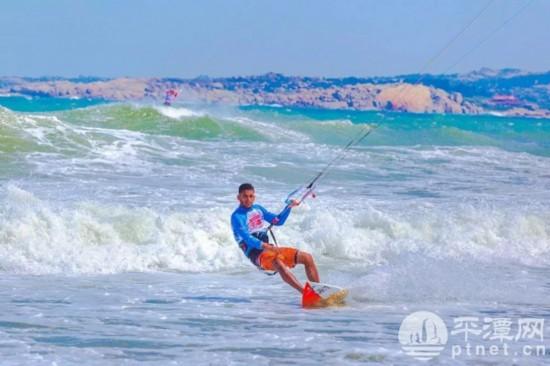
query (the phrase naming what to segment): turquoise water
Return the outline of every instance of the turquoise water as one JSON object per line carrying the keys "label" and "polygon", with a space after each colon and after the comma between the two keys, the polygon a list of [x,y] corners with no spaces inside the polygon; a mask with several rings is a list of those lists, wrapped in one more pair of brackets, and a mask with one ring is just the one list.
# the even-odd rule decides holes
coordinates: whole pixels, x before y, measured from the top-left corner
{"label": "turquoise water", "polygon": [[[0,108],[0,269],[3,273],[0,307],[0,357],[6,365],[78,364],[95,365],[142,364],[274,364],[408,364],[419,362],[404,353],[397,337],[401,321],[413,311],[423,310],[437,313],[451,331],[457,316],[511,318],[547,318],[550,236],[550,124],[549,120],[484,116],[445,116],[275,108],[184,106],[167,107],[152,105],[119,103],[50,107],[58,101],[29,100],[26,109]],[[318,187],[317,196],[295,210],[284,227],[277,229],[278,241],[312,253],[318,263],[322,281],[351,289],[347,307],[317,311],[301,310],[299,296],[276,277],[266,277],[246,261],[233,241],[228,219],[236,204],[236,187],[245,180],[255,184],[259,202],[275,211],[282,208],[285,195],[312,177],[340,152],[342,145],[367,126],[376,129],[335,166]],[[441,364],[541,364],[546,356],[453,356],[451,345],[464,343],[456,333],[436,361]],[[479,336],[474,342],[485,347],[500,342]],[[536,343],[509,341],[512,348]],[[303,280],[303,269],[294,271]]]}
{"label": "turquoise water", "polygon": [[105,101],[97,99],[79,99],[61,98],[39,97],[34,97],[32,98],[20,96],[0,96],[0,105],[11,110],[21,112],[39,112],[58,111],[79,108],[83,108],[105,103]]}
{"label": "turquoise water", "polygon": [[286,118],[301,116],[314,120],[328,122],[338,120],[347,120],[354,124],[369,123],[379,123],[381,128],[377,132],[369,141],[369,146],[384,145],[437,145],[456,146],[493,146],[510,151],[526,152],[548,156],[550,152],[550,121],[543,119],[502,117],[486,115],[477,116],[457,115],[434,115],[397,113],[334,111],[307,109],[264,108],[248,107],[243,109],[249,112],[269,113]]}

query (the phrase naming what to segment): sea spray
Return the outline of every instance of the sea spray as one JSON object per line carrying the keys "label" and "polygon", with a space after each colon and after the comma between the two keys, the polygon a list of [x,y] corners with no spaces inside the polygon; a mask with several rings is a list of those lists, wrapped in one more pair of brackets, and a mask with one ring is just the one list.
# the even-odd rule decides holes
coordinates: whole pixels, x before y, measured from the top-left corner
{"label": "sea spray", "polygon": [[[244,259],[232,237],[228,223],[230,207],[221,208],[191,209],[166,213],[147,208],[135,208],[89,201],[77,202],[65,207],[40,200],[31,193],[9,185],[3,195],[0,224],[1,269],[6,272],[25,273],[115,273],[131,271],[179,271],[206,272],[252,268]],[[414,253],[433,260],[448,259],[467,262],[486,263],[500,262],[540,266],[547,265],[550,251],[550,232],[546,224],[550,218],[549,211],[525,213],[458,205],[452,214],[445,214],[437,210],[417,209],[405,213],[387,212],[370,206],[360,210],[332,212],[327,208],[318,207],[308,210],[295,209],[291,222],[277,233],[281,243],[314,253],[321,265],[328,269],[346,262],[346,267],[363,271],[376,266],[390,263],[393,259],[407,253]]]}

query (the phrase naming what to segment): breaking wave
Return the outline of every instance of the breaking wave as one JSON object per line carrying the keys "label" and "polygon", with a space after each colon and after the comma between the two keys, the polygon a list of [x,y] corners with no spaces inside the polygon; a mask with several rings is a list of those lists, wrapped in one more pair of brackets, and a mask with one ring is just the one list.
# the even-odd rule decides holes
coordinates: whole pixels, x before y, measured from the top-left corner
{"label": "breaking wave", "polygon": [[[133,271],[180,271],[203,272],[231,270],[253,270],[233,240],[228,221],[232,206],[196,210],[164,212],[148,208],[103,204],[91,201],[79,202],[69,207],[57,206],[39,199],[29,192],[10,185],[5,190],[0,211],[0,269],[12,273],[115,273]],[[499,209],[468,206],[456,207],[452,213],[444,214],[439,210],[425,208],[403,212],[386,211],[367,205],[364,209],[334,213],[318,208],[298,209],[285,228],[277,232],[279,241],[313,253],[324,270],[346,263],[346,268],[362,270],[391,263],[404,255],[438,261],[447,260],[475,263],[514,263],[532,265],[549,265],[550,229],[546,223],[550,220],[550,211],[543,209],[536,211]]]}
{"label": "breaking wave", "polygon": [[[546,156],[550,154],[550,124],[543,120],[503,118],[487,116],[458,116],[396,115],[367,112],[340,112],[340,118],[324,119],[323,114],[298,110],[284,113],[277,108],[254,110],[196,110],[191,108],[122,104],[109,104],[58,112],[44,113],[16,113],[0,106],[0,137],[3,142],[1,149],[5,152],[21,149],[25,151],[36,149],[40,151],[41,138],[55,138],[69,131],[79,135],[78,143],[93,144],[94,134],[86,133],[92,129],[100,129],[104,132],[121,130],[141,133],[152,136],[168,136],[192,140],[263,141],[279,143],[299,141],[335,145],[343,144],[360,131],[364,123],[380,126],[368,138],[368,146],[415,146],[428,145],[451,146],[481,146],[494,147],[510,151],[522,151]],[[329,115],[335,118],[334,112]]]}

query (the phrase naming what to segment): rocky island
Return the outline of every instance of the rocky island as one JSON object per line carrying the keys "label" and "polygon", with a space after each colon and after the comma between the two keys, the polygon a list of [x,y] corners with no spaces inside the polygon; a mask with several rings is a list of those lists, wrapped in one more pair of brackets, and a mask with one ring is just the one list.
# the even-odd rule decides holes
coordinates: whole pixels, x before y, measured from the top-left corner
{"label": "rocky island", "polygon": [[0,94],[65,98],[97,98],[116,101],[162,100],[167,89],[179,90],[179,100],[186,102],[239,105],[272,105],[334,109],[363,110],[385,110],[418,113],[480,114],[491,113],[503,115],[550,118],[550,72],[540,73],[530,73],[515,69],[500,70],[482,69],[466,74],[438,75],[418,74],[389,77],[360,78],[356,77],[336,78],[308,77],[296,77],[273,73],[256,76],[217,78],[203,76],[191,79],[169,78],[109,78],[87,77],[70,78],[50,77],[35,78],[19,77],[0,77]]}

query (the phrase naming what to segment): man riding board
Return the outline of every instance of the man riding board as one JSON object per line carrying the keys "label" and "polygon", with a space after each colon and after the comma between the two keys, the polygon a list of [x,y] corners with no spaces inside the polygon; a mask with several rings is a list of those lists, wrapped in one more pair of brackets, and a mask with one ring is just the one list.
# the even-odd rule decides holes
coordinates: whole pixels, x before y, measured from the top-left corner
{"label": "man riding board", "polygon": [[303,263],[308,280],[314,282],[319,282],[319,276],[315,263],[311,254],[289,247],[278,247],[270,244],[264,221],[275,226],[282,226],[288,217],[292,208],[301,203],[295,199],[278,215],[268,211],[260,205],[255,204],[255,189],[250,183],[244,183],[239,186],[239,191],[237,198],[240,204],[231,216],[231,223],[235,239],[246,256],[260,269],[268,271],[277,271],[283,280],[302,294],[303,286],[289,269]]}

